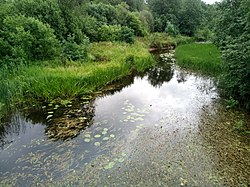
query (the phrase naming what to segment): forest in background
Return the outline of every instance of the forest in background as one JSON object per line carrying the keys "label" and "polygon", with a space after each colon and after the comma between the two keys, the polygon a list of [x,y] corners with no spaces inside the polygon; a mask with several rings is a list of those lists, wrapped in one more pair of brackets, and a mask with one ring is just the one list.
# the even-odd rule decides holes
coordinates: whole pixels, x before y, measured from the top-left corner
{"label": "forest in background", "polygon": [[[222,67],[223,70],[220,76],[220,85],[225,96],[236,102],[249,111],[250,107],[250,0],[224,0],[220,3],[209,5],[200,0],[150,0],[146,1],[142,0],[76,0],[69,1],[65,0],[0,0],[0,57],[1,79],[5,80],[8,75],[14,72],[12,70],[18,71],[18,67],[36,65],[44,61],[50,60],[50,63],[59,62],[63,66],[68,61],[78,61],[84,64],[88,59],[88,53],[90,44],[94,42],[110,41],[111,42],[125,42],[129,44],[133,44],[137,37],[146,37],[153,33],[164,33],[174,38],[181,35],[191,37],[198,41],[212,41],[221,50],[223,62]],[[2,96],[9,91],[3,86],[0,92]]]}

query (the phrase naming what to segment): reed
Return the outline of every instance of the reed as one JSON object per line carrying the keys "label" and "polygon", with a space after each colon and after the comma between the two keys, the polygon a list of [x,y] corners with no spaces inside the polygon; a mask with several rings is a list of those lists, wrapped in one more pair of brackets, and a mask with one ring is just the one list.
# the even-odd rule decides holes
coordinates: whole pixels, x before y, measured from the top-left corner
{"label": "reed", "polygon": [[25,101],[31,103],[38,101],[50,102],[57,99],[65,100],[71,100],[77,97],[94,92],[112,81],[119,79],[132,73],[132,71],[143,71],[154,65],[154,59],[148,51],[147,44],[144,42],[139,40],[133,44],[104,42],[92,44],[89,54],[89,59],[85,62],[76,62],[68,61],[63,64],[58,61],[60,60],[33,63],[33,65],[17,67],[11,70],[7,68],[1,68],[0,99],[0,109],[11,107],[15,103]]}
{"label": "reed", "polygon": [[206,74],[216,76],[220,74],[222,70],[222,64],[220,51],[216,48],[216,46],[210,43],[190,43],[192,44],[187,44],[178,46],[176,49],[175,57],[176,55],[177,64],[185,68],[194,70]]}

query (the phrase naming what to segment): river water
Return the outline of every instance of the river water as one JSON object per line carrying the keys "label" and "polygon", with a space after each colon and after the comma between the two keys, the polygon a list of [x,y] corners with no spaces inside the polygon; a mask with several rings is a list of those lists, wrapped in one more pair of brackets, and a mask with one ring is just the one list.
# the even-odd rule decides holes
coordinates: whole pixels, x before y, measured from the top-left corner
{"label": "river water", "polygon": [[[250,186],[250,155],[249,138],[234,130],[236,124],[243,121],[249,124],[249,116],[238,111],[228,110],[221,100],[214,82],[211,78],[186,71],[173,64],[160,61],[158,65],[143,75],[139,76],[128,77],[120,82],[122,86],[116,91],[112,91],[98,97],[90,103],[91,107],[86,107],[84,101],[78,105],[73,104],[61,109],[57,106],[51,104],[42,110],[33,110],[28,112],[18,111],[7,120],[5,125],[0,131],[0,186],[149,186]],[[73,129],[72,138],[64,136],[63,140],[57,137],[58,130],[49,128],[57,123],[63,123],[69,126],[72,124],[80,126],[77,130]],[[88,114],[87,127],[82,128],[81,120],[85,120],[84,116],[75,115],[71,113],[87,114],[83,110],[90,110]],[[47,107],[59,108],[58,111],[51,112]],[[63,110],[67,110],[66,115]]]}

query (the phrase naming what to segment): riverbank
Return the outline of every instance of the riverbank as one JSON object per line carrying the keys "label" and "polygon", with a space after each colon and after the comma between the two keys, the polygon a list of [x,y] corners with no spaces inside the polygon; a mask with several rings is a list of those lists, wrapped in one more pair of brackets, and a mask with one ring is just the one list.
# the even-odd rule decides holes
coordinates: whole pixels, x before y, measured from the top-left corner
{"label": "riverbank", "polygon": [[181,45],[176,48],[176,52],[175,55],[177,62],[178,65],[185,68],[203,73],[208,75],[217,76],[222,72],[222,67],[221,54],[220,52],[214,44],[210,43],[191,43],[189,44]]}
{"label": "riverbank", "polygon": [[63,64],[59,61],[53,61],[37,62],[33,65],[29,66],[20,66],[13,70],[1,69],[1,82],[0,87],[1,92],[0,97],[1,109],[2,111],[12,107],[13,105],[24,101],[32,105],[38,101],[43,102],[54,102],[59,104],[84,95],[90,94],[113,81],[119,79],[132,73],[133,71],[142,72],[153,66],[155,62],[152,56],[148,51],[148,43],[138,39],[134,44],[103,42],[92,44],[89,53],[88,60],[84,62],[79,62],[67,61]]}

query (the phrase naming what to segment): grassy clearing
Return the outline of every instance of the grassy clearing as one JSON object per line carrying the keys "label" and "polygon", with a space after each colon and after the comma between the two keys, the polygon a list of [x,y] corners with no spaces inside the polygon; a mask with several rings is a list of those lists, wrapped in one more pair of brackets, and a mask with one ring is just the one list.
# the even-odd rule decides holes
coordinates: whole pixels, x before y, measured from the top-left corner
{"label": "grassy clearing", "polygon": [[2,109],[11,106],[12,104],[24,101],[29,101],[29,103],[33,103],[37,101],[44,101],[49,102],[55,100],[63,100],[65,99],[70,100],[86,94],[90,94],[111,82],[124,76],[131,74],[132,71],[137,71],[141,72],[150,67],[155,63],[152,56],[148,51],[148,47],[146,43],[138,40],[135,44],[131,45],[124,43],[109,43],[111,42],[96,43],[92,44],[89,54],[89,58],[87,62],[67,62],[63,65],[58,62],[40,62],[40,64],[29,66],[18,67],[18,70],[12,71],[1,69],[0,76],[1,80],[0,87],[0,106]]}
{"label": "grassy clearing", "polygon": [[176,54],[175,54],[177,61],[178,65],[179,65],[185,68],[191,69],[202,72],[202,73],[211,75],[216,76],[220,74],[222,70],[221,63],[221,56],[220,52],[216,47],[216,46],[210,43],[190,43],[192,44],[187,44],[178,46],[176,49]]}

